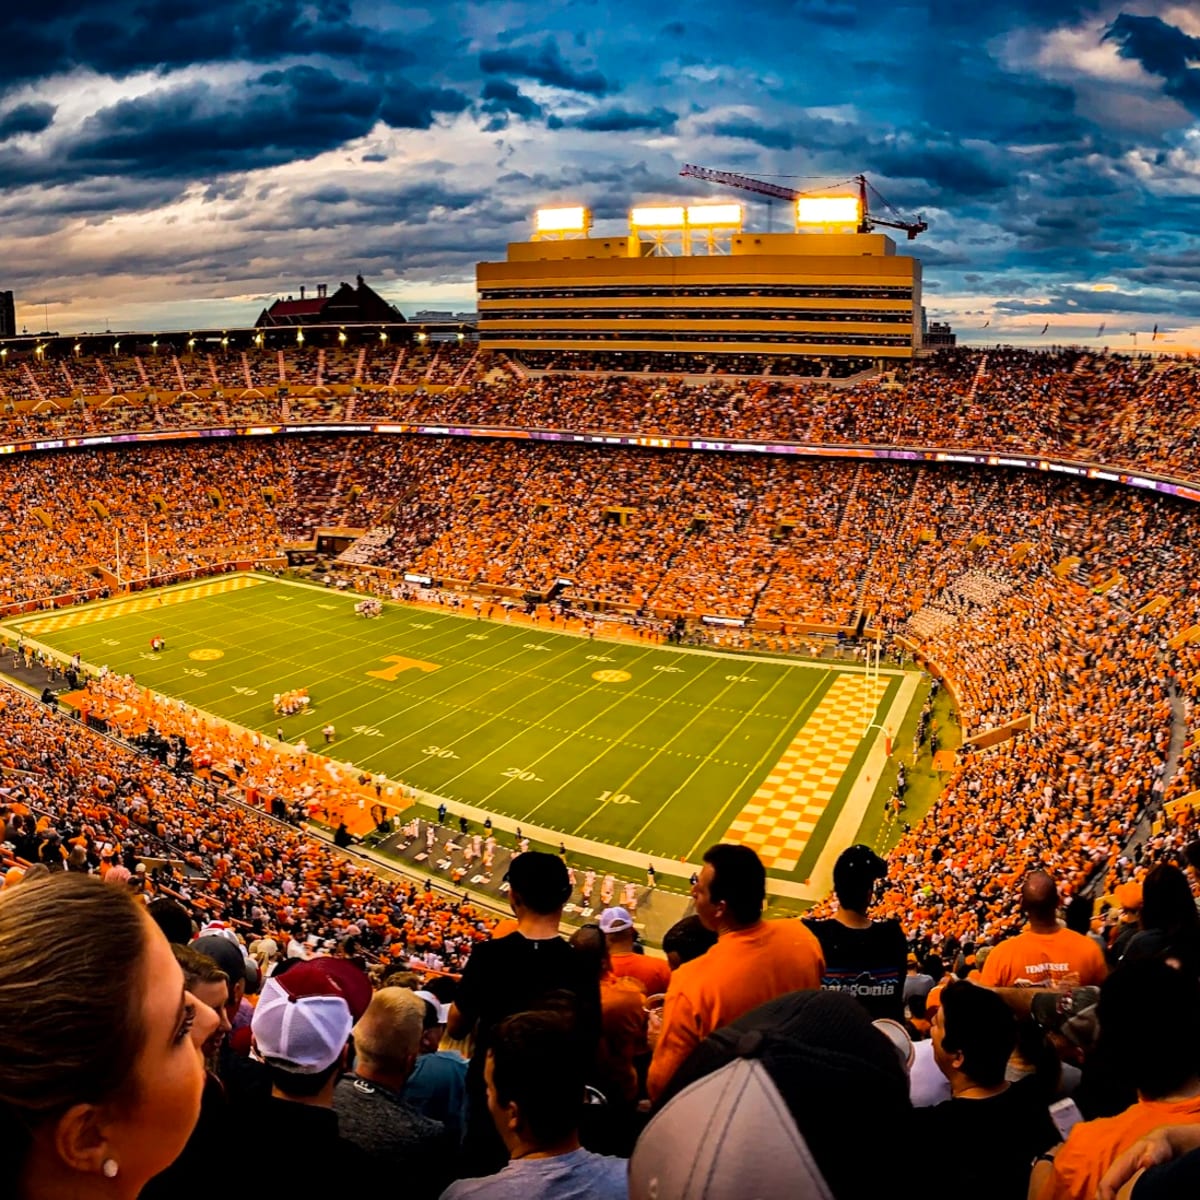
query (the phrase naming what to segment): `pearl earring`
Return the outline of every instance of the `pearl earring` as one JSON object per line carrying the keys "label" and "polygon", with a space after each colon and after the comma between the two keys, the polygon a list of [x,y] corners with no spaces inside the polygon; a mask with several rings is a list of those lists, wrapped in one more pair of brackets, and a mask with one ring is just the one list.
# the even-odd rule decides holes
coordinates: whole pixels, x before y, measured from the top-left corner
{"label": "pearl earring", "polygon": [[119,1166],[115,1159],[109,1158],[102,1163],[102,1172],[105,1177],[109,1179],[115,1178],[118,1174],[119,1170]]}

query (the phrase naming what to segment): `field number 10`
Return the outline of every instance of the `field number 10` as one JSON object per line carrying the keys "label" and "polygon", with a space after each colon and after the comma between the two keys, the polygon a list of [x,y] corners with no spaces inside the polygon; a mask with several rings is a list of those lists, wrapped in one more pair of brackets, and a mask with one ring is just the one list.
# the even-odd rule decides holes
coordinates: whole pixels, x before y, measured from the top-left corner
{"label": "field number 10", "polygon": [[616,793],[606,790],[599,795],[598,800],[602,803],[608,803],[620,805],[638,803],[629,794],[623,793]]}

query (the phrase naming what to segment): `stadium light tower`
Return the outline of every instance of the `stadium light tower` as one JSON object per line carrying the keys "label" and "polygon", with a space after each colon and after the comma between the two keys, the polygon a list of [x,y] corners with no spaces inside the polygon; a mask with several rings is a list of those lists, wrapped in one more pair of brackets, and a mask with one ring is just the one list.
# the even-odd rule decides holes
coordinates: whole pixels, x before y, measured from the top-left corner
{"label": "stadium light tower", "polygon": [[535,211],[533,240],[567,240],[587,237],[592,225],[592,215],[590,210],[583,206],[560,207],[539,209]]}
{"label": "stadium light tower", "polygon": [[690,205],[675,204],[635,207],[630,211],[629,222],[631,232],[635,238],[648,236],[651,256],[691,255],[699,253],[711,254],[728,254],[732,236],[741,230],[743,222],[742,205],[723,203],[703,203]]}

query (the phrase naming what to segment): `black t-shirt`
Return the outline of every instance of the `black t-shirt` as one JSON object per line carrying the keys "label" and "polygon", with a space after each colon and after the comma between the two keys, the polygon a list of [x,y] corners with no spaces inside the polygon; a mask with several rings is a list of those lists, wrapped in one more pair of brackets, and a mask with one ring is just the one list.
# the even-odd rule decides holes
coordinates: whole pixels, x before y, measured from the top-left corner
{"label": "black t-shirt", "polygon": [[1026,1200],[1033,1161],[1061,1140],[1035,1079],[1031,1077],[1010,1085],[1003,1093],[988,1099],[951,1099],[931,1108],[917,1110],[914,1119],[914,1142],[935,1157],[952,1192],[976,1200]]}
{"label": "black t-shirt", "polygon": [[901,1022],[904,1016],[903,988],[907,967],[907,942],[898,920],[874,921],[865,929],[851,929],[834,918],[804,921],[820,942],[825,960],[822,989],[850,994],[866,1008],[872,1019],[890,1018]]}
{"label": "black t-shirt", "polygon": [[588,961],[562,938],[532,939],[516,931],[498,940],[479,943],[472,951],[455,995],[455,1004],[464,1018],[477,1023],[475,1047],[468,1074],[468,1088],[482,1092],[483,1068],[495,1024],[516,1013],[546,1007],[559,993],[568,993],[580,1024],[580,1034],[590,1041],[598,1041],[600,1030],[599,984]]}
{"label": "black t-shirt", "polygon": [[494,1028],[501,1020],[520,1012],[544,1008],[556,1001],[564,1001],[575,1011],[584,1045],[580,1048],[588,1062],[592,1061],[601,1033],[599,983],[587,959],[561,938],[531,939],[516,931],[503,938],[474,946],[453,1001],[464,1018],[477,1024],[475,1045],[467,1076],[468,1118],[460,1170],[463,1175],[487,1175],[501,1169],[508,1157],[487,1111],[484,1067]]}
{"label": "black t-shirt", "polygon": [[1200,1194],[1200,1150],[1196,1150],[1168,1163],[1148,1169],[1133,1186],[1132,1200],[1190,1200]]}

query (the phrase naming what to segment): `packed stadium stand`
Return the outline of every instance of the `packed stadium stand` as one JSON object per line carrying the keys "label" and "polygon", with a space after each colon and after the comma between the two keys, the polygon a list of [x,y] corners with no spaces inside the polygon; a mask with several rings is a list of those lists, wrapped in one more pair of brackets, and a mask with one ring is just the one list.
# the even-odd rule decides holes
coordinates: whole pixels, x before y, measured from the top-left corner
{"label": "packed stadium stand", "polygon": [[[811,630],[874,630],[927,663],[949,686],[966,740],[932,809],[877,866],[860,852],[815,917],[849,911],[898,920],[909,968],[944,997],[934,1039],[951,1094],[1000,1088],[1017,1026],[1005,1012],[968,1014],[958,981],[1014,982],[996,973],[1010,935],[1057,937],[1057,903],[1112,896],[1083,966],[1057,978],[1082,1011],[1111,965],[1100,1006],[1140,970],[1164,998],[1164,1024],[1177,1034],[1200,972],[1196,910],[1167,922],[1160,897],[1200,863],[1192,801],[1200,791],[1200,760],[1193,732],[1200,695],[1199,368],[1191,361],[1006,350],[947,353],[860,379],[749,356],[719,372],[701,357],[661,376],[662,358],[483,353],[470,341],[396,347],[382,342],[357,347],[13,360],[0,367],[0,438],[13,442],[0,471],[0,603],[9,614],[93,599],[127,582],[143,545],[156,581],[276,560],[333,528],[359,537],[345,563],[365,591],[412,572],[448,590],[525,596],[562,588],[565,602],[661,618],[733,617],[787,651]],[[391,878],[302,829],[311,815],[334,827],[378,793],[375,782],[330,774],[256,735],[232,741],[115,675],[89,683],[92,710],[187,739],[199,771],[185,775],[6,686],[1,692],[5,888],[0,896],[0,944],[69,890],[90,932],[128,917],[78,880],[37,881],[38,875],[98,875],[141,898],[175,901],[186,928],[257,954],[258,1010],[241,1012],[227,971],[234,1035],[208,1055],[233,1100],[249,1067],[269,1069],[278,1104],[306,1095],[285,1052],[249,1060],[249,1023],[260,1051],[272,1045],[271,1004],[331,996],[300,968],[329,952],[380,982],[396,966],[431,993],[414,1011],[424,1030],[479,1038],[468,1082],[462,1171],[495,1167],[481,1079],[488,1046],[497,1080],[509,1042],[540,1063],[560,1033],[549,1018],[513,1027],[503,981],[536,969],[491,937],[494,919],[455,895]],[[603,1044],[578,1070],[610,1097],[611,1121],[583,1130],[584,1153],[634,1149],[640,1097],[656,1106],[633,1156],[632,1180],[666,1177],[646,1159],[682,1088],[698,1077],[686,1051],[718,1027],[827,978],[837,940],[757,920],[755,866],[725,846],[708,858],[693,891],[699,923],[722,938],[671,984],[656,1046],[648,992],[605,966],[626,926],[619,907],[604,913],[592,977],[587,936],[544,969],[576,996],[575,1021]],[[1093,1196],[1101,1174],[1157,1124],[1200,1123],[1200,1063],[1129,1035],[1098,1087],[1068,1086],[1045,1032],[1088,1072],[1093,1036],[1050,1004],[1026,1048],[1043,1126],[1046,1102],[1070,1091],[1086,1121],[1034,1175],[1037,1197]],[[563,906],[557,857],[532,853],[511,860],[515,928],[530,938],[552,939]],[[945,1064],[949,1029],[1000,1023],[1001,1077]],[[911,1005],[900,964],[893,989],[902,1057],[928,1035],[934,999]],[[641,446],[530,439],[531,431],[640,436]],[[1122,1135],[1103,1142],[1091,1119],[1134,1111]],[[892,1055],[902,1097],[894,1128],[910,1129],[909,1081]],[[1156,958],[1182,961],[1188,986],[1154,976]],[[1060,1138],[1032,1133],[1022,1171]],[[164,440],[112,446],[89,439],[142,432]],[[364,1002],[318,1069],[332,1070]],[[1110,998],[1107,1037],[1116,1040],[1125,1009]],[[831,1010],[823,1028],[844,1031],[859,1016]],[[1015,455],[1067,469],[1023,469],[1000,461]],[[697,1004],[693,1034],[680,1033],[683,1002]],[[703,439],[740,443],[731,453],[694,449]],[[438,1195],[453,1171],[419,1187],[413,1194]],[[0,1026],[16,1012],[0,982]],[[31,653],[5,644],[0,669]],[[886,1045],[860,1030],[856,1054]],[[544,1146],[535,1130],[514,1159]],[[950,1122],[911,1129],[950,1137]],[[1024,1019],[1031,1001],[1006,997]],[[18,954],[7,971],[34,971]],[[617,1037],[622,1011],[635,1032]]]}

